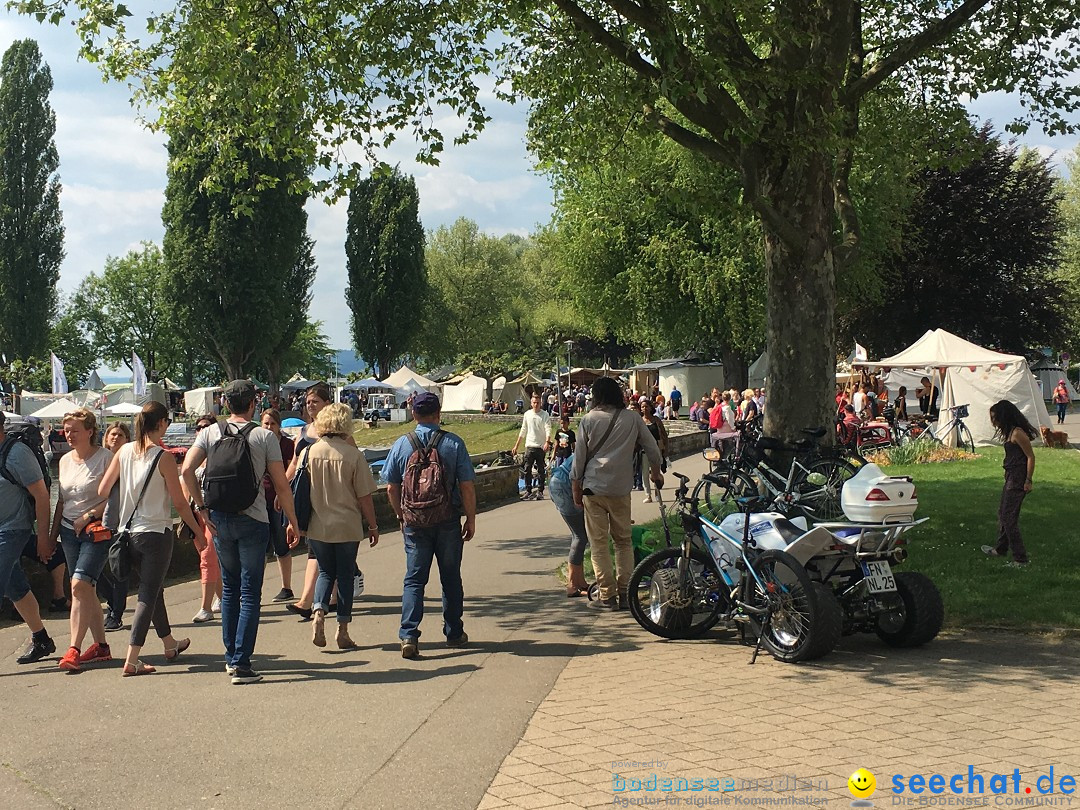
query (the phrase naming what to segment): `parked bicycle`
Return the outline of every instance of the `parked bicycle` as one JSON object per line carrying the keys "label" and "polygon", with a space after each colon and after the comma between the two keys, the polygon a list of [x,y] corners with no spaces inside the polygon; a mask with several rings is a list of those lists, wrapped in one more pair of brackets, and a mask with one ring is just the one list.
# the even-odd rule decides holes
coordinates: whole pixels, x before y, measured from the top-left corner
{"label": "parked bicycle", "polygon": [[[812,584],[801,564],[785,551],[758,549],[747,518],[741,542],[728,538],[699,508],[710,476],[702,479],[690,494],[687,476],[673,473],[680,483],[675,496],[685,536],[677,547],[671,544],[670,527],[665,521],[665,538],[669,546],[650,554],[635,569],[628,584],[629,610],[637,622],[652,634],[671,639],[697,638],[722,620],[738,630],[744,643],[753,644],[752,664],[763,646],[775,659],[786,662],[806,661],[829,653],[840,638],[843,618],[835,599],[826,600],[817,593],[824,586]],[[738,498],[739,509],[747,514],[759,505],[760,497]]]}
{"label": "parked bicycle", "polygon": [[[765,508],[774,508],[786,514],[801,515],[812,521],[835,520],[843,516],[840,500],[840,492],[844,482],[854,476],[858,469],[849,462],[834,455],[826,455],[818,446],[826,431],[822,428],[802,430],[807,438],[789,446],[772,437],[753,438],[744,423],[736,422],[739,435],[734,453],[726,458],[714,461],[710,475],[705,478],[704,500],[706,513],[713,519],[721,519],[733,510],[733,500],[754,495],[763,495]],[[786,472],[778,468],[765,457],[766,451],[793,455]]]}
{"label": "parked bicycle", "polygon": [[955,437],[955,447],[973,453],[975,449],[974,441],[970,430],[962,420],[969,416],[969,404],[964,404],[951,407],[947,409],[950,413],[950,417],[944,424],[938,423],[929,423],[920,436],[920,440],[932,441],[943,445],[950,436]]}

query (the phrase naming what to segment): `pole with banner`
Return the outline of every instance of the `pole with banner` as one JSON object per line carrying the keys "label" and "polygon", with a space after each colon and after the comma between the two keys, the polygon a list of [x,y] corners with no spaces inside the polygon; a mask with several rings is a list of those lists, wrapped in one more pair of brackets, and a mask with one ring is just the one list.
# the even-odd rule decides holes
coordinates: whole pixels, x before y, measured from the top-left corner
{"label": "pole with banner", "polygon": [[54,353],[50,353],[52,378],[52,393],[57,394],[67,394],[69,391],[68,383],[64,371],[64,365]]}
{"label": "pole with banner", "polygon": [[137,354],[133,350],[132,357],[133,385],[133,392],[136,398],[142,397],[146,395],[147,385],[147,379],[145,366]]}

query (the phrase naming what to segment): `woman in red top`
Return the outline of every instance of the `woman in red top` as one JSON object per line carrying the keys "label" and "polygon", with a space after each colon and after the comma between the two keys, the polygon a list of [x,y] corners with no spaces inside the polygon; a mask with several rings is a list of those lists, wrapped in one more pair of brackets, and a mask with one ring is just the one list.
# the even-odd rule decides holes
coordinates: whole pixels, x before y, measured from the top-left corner
{"label": "woman in red top", "polygon": [[1057,424],[1063,424],[1065,419],[1066,412],[1070,399],[1065,380],[1061,379],[1055,388],[1053,394],[1053,400],[1057,408],[1057,415],[1058,419]]}

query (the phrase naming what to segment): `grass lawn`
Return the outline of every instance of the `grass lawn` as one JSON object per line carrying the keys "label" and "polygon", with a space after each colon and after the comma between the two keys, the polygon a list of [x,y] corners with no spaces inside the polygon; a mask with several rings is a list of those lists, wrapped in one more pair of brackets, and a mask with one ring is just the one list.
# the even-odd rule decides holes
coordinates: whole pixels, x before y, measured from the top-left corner
{"label": "grass lawn", "polygon": [[[444,422],[444,428],[462,437],[471,455],[499,450],[511,450],[520,429],[520,422],[513,423],[501,421],[486,422],[482,421],[455,423],[451,417]],[[370,429],[365,426],[354,431],[354,436],[358,445],[362,447],[389,447],[399,437],[413,430],[416,426],[414,422],[391,424],[380,422],[377,428]]]}
{"label": "grass lawn", "polygon": [[[988,558],[980,552],[980,545],[995,543],[997,532],[997,510],[1003,481],[1002,448],[981,448],[976,460],[888,467],[888,474],[909,475],[915,480],[920,504],[916,516],[931,519],[908,533],[909,558],[899,570],[919,570],[931,577],[943,593],[947,627],[999,626],[1020,629],[1080,628],[1080,498],[1076,490],[1080,476],[1080,456],[1076,452],[1035,448],[1036,466],[1033,491],[1025,500],[1019,521],[1031,562],[1025,569],[1007,568],[1002,559]],[[661,532],[659,518],[646,527]]]}

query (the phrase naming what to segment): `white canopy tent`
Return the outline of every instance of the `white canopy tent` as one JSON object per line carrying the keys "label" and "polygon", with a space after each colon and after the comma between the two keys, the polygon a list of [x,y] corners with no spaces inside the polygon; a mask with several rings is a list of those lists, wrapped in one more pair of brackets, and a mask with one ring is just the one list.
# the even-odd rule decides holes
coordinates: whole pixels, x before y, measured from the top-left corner
{"label": "white canopy tent", "polygon": [[193,389],[184,393],[184,405],[185,411],[192,420],[203,415],[212,413],[214,394],[223,392],[223,388],[219,386]]}
{"label": "white canopy tent", "polygon": [[40,419],[53,420],[62,418],[64,415],[75,410],[79,407],[75,402],[70,399],[65,398],[55,400],[41,408],[33,412],[31,415]]}
{"label": "white canopy tent", "polygon": [[443,412],[456,411],[482,411],[484,407],[488,381],[484,378],[468,374],[460,383],[443,386],[442,407]]}
{"label": "white canopy tent", "polygon": [[382,381],[395,389],[401,389],[406,388],[406,383],[413,381],[423,389],[432,393],[439,393],[440,385],[436,382],[425,377],[417,372],[413,371],[406,366],[403,366]]}
{"label": "white canopy tent", "polygon": [[128,416],[135,415],[141,412],[142,407],[129,402],[120,402],[105,409],[105,414],[111,416]]}
{"label": "white canopy tent", "polygon": [[922,370],[941,391],[939,402],[942,420],[947,419],[947,408],[956,405],[969,405],[969,415],[965,420],[977,445],[997,444],[988,414],[990,406],[1000,400],[1011,400],[1034,426],[1051,425],[1051,420],[1026,361],[1022,356],[1001,353],[978,346],[942,329],[928,331],[914,344],[896,355],[878,361],[857,363],[856,367],[877,368],[888,371],[897,368]]}

